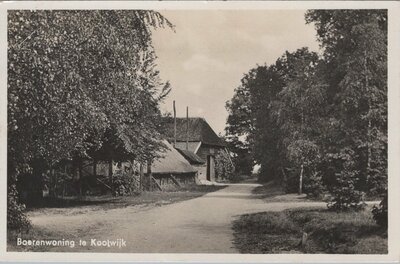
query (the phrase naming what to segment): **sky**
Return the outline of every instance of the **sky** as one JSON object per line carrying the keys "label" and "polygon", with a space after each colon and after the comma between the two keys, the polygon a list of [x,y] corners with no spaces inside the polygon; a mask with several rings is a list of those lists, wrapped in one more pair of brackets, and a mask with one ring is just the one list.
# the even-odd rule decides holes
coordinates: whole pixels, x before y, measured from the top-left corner
{"label": "sky", "polygon": [[157,29],[153,35],[153,44],[158,57],[157,62],[162,80],[170,82],[172,90],[162,107],[163,111],[172,112],[172,101],[176,100],[177,116],[181,117],[186,116],[186,106],[189,106],[189,117],[204,117],[217,133],[223,132],[228,114],[225,108],[225,103],[232,98],[235,88],[240,85],[240,81],[244,74],[258,65],[273,64],[286,50],[290,52],[302,47],[307,47],[314,52],[319,50],[314,26],[305,24],[304,16],[305,10],[178,10],[158,11],[175,25],[175,31],[168,29]]}

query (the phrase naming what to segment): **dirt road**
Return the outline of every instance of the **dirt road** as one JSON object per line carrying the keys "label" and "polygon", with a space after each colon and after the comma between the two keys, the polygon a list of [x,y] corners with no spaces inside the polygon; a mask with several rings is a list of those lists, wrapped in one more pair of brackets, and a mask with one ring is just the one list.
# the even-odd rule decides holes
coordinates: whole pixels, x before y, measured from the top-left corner
{"label": "dirt road", "polygon": [[[259,185],[253,183],[249,184],[232,184],[225,188],[194,199],[167,205],[147,209],[138,207],[119,208],[105,211],[100,210],[87,212],[83,214],[61,215],[31,215],[32,223],[43,230],[51,231],[60,234],[68,234],[76,240],[82,239],[87,241],[88,246],[77,246],[73,248],[49,248],[53,251],[84,251],[113,252],[150,253],[238,253],[232,244],[233,236],[231,225],[232,221],[241,214],[263,211],[277,211],[289,208],[308,206],[325,206],[325,203],[307,202],[266,202],[257,195],[252,194],[252,190]],[[126,243],[125,247],[90,246],[91,239],[104,240],[124,239]]]}

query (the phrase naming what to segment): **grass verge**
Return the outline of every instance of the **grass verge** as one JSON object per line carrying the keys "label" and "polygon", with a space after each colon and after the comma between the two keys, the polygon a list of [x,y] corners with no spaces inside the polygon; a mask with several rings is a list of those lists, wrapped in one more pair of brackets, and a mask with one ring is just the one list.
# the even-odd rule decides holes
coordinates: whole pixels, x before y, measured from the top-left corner
{"label": "grass verge", "polygon": [[234,243],[241,253],[263,254],[268,253],[319,253],[342,254],[387,254],[388,250],[387,241],[387,232],[379,227],[374,221],[369,208],[360,212],[332,212],[325,209],[318,209],[303,208],[299,209],[292,209],[279,212],[267,212],[243,215],[233,223],[234,235]]}
{"label": "grass verge", "polygon": [[53,199],[48,201],[40,207],[28,209],[29,215],[59,213],[65,213],[65,215],[86,213],[89,210],[109,210],[113,209],[140,205],[144,206],[149,205],[159,206],[174,203],[199,197],[207,193],[219,190],[226,187],[219,185],[189,185],[174,191],[163,191],[143,192],[136,195],[115,197],[111,195],[95,196],[88,196],[78,199],[75,197],[71,197],[63,199]]}

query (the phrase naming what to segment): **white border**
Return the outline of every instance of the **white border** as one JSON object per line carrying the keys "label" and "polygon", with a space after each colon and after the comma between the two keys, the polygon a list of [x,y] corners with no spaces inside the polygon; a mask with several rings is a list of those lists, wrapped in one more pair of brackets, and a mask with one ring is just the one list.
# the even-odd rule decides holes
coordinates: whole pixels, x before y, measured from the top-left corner
{"label": "white border", "polygon": [[[400,2],[390,1],[308,1],[304,2],[296,1],[270,1],[204,2],[181,1],[149,2],[139,1],[131,2],[34,2],[23,1],[19,2],[6,2],[0,3],[0,110],[0,138],[1,144],[0,157],[0,184],[1,188],[0,207],[1,220],[0,225],[0,261],[103,261],[170,261],[179,262],[183,261],[218,262],[232,263],[243,262],[331,262],[400,262],[400,182],[399,178],[400,172],[400,119],[397,115],[399,111],[400,95],[400,73],[399,68],[400,54],[399,50],[400,46]],[[370,255],[288,254],[154,254],[111,253],[40,253],[28,252],[24,253],[6,252],[6,199],[7,189],[6,185],[7,175],[6,169],[7,101],[7,59],[7,25],[7,9],[154,9],[159,10],[168,9],[172,10],[209,9],[240,9],[249,10],[272,9],[377,9],[389,9],[388,51],[389,87],[388,93],[389,127],[389,155],[388,159],[389,185],[389,255]]]}

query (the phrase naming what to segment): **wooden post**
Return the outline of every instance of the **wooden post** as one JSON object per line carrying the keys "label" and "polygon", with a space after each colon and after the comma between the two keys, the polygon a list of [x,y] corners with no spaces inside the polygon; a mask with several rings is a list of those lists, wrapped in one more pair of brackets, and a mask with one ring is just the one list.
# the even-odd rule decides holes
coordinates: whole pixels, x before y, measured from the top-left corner
{"label": "wooden post", "polygon": [[113,180],[113,162],[112,157],[109,161],[109,174],[110,184],[112,192],[112,195],[115,195],[114,191]]}
{"label": "wooden post", "polygon": [[151,161],[149,161],[151,160],[147,161],[147,180],[149,187],[149,191],[152,191],[151,184],[152,173],[151,168]]}
{"label": "wooden post", "polygon": [[[58,177],[56,176],[55,171],[54,169],[51,169],[51,177],[54,181],[54,192],[53,196],[54,195],[53,197],[57,198],[57,191],[56,193],[57,187]],[[49,191],[50,193],[50,189],[49,187]]]}
{"label": "wooden post", "polygon": [[139,166],[140,182],[140,189],[141,191],[144,190],[144,186],[143,182],[144,178],[144,171],[143,164],[141,161]]}
{"label": "wooden post", "polygon": [[82,165],[83,161],[82,163],[82,158],[79,157],[78,160],[78,170],[79,178],[78,182],[79,186],[79,198],[83,197],[82,196],[82,167],[83,167]]}
{"label": "wooden post", "polygon": [[285,172],[283,167],[281,167],[281,169],[283,176],[283,185],[286,190],[287,187],[287,176]]}
{"label": "wooden post", "polygon": [[172,180],[178,187],[182,187],[178,180],[172,175],[174,174],[171,174],[169,175]]}
{"label": "wooden post", "polygon": [[[72,162],[72,169],[73,177],[73,181],[79,181],[78,169],[78,165],[77,158],[75,157],[73,157]],[[78,187],[79,189],[79,186]]]}
{"label": "wooden post", "polygon": [[305,247],[307,242],[308,236],[309,235],[305,232],[304,231],[302,235],[301,246],[304,247]]}
{"label": "wooden post", "polygon": [[93,174],[96,178],[97,174],[97,160],[95,157],[93,160]]}
{"label": "wooden post", "polygon": [[132,158],[130,159],[130,163],[129,172],[131,177],[134,177],[134,159]]}
{"label": "wooden post", "polygon": [[298,192],[300,196],[302,193],[302,187],[303,177],[303,173],[304,167],[302,163],[301,168],[299,182],[299,192]]}
{"label": "wooden post", "polygon": [[188,150],[189,133],[189,112],[188,107],[187,105],[186,112],[186,150]]}
{"label": "wooden post", "polygon": [[175,100],[173,101],[173,105],[174,121],[174,149],[176,146],[176,113]]}

